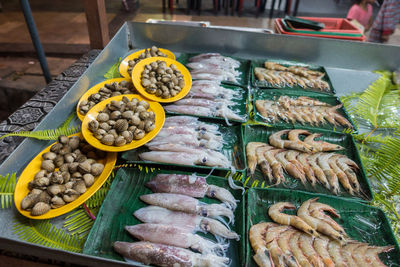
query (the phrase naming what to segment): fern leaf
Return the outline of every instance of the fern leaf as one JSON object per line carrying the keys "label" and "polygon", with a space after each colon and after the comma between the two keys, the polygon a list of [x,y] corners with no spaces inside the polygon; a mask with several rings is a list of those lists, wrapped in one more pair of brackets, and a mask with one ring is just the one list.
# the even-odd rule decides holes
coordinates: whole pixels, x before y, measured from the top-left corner
{"label": "fern leaf", "polygon": [[6,208],[10,208],[13,202],[13,194],[15,189],[16,183],[16,175],[15,173],[11,175],[8,174],[5,176],[0,175],[0,197],[1,207],[2,209]]}
{"label": "fern leaf", "polygon": [[122,60],[123,59],[119,58],[118,62],[117,62],[105,73],[104,77],[108,79],[118,78],[122,77],[121,76],[119,72],[119,66]]}
{"label": "fern leaf", "polygon": [[[80,208],[71,214],[66,217],[66,221],[64,222],[63,227],[67,229],[71,234],[77,234],[81,236],[82,238],[86,238],[88,234],[94,223],[94,221],[88,216],[86,212],[83,208]],[[97,215],[99,209],[90,209],[93,214]]]}
{"label": "fern leaf", "polygon": [[76,120],[77,116],[76,118],[75,112],[72,112],[68,117],[58,128],[62,129],[66,129],[70,127],[69,126],[71,122],[75,117]]}
{"label": "fern leaf", "polygon": [[73,252],[81,252],[86,238],[79,237],[78,235],[72,235],[68,234],[65,230],[60,229],[50,224],[49,220],[31,220],[26,218],[22,218],[21,220],[14,221],[12,228],[14,233],[22,240],[32,243],[42,245],[47,247],[60,249]]}
{"label": "fern leaf", "polygon": [[78,127],[72,127],[63,129],[61,128],[52,129],[35,131],[23,131],[15,132],[4,135],[0,137],[0,139],[11,136],[17,136],[33,138],[41,140],[57,140],[58,136],[63,135],[71,135],[77,133],[81,131],[81,126],[76,126]]}

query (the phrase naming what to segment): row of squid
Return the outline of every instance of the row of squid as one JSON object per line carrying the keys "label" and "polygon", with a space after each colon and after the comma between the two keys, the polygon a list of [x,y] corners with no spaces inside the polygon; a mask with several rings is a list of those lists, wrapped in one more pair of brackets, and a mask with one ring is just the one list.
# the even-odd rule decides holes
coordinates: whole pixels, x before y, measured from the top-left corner
{"label": "row of squid", "polygon": [[316,126],[322,125],[328,123],[335,126],[340,125],[346,128],[352,129],[353,127],[351,123],[343,116],[337,110],[342,107],[343,104],[332,106],[326,103],[313,98],[302,96],[296,98],[292,98],[288,96],[281,96],[276,100],[256,100],[255,103],[256,109],[266,122],[271,123],[282,121],[294,124],[294,123],[309,124]]}
{"label": "row of squid", "polygon": [[164,126],[156,137],[145,145],[150,151],[138,154],[142,160],[156,162],[172,164],[193,165],[204,165],[214,167],[222,167],[229,168],[231,164],[230,160],[221,152],[224,144],[224,140],[216,124],[210,124],[199,121],[197,117],[183,116],[173,116],[165,119]]}
{"label": "row of squid", "polygon": [[349,266],[385,266],[378,257],[380,253],[391,251],[395,247],[391,246],[379,247],[349,239],[343,228],[325,212],[328,212],[334,216],[340,218],[340,216],[335,209],[328,205],[323,203],[317,202],[318,198],[313,198],[302,203],[297,212],[297,216],[282,213],[283,209],[290,209],[295,210],[296,206],[288,202],[279,202],[269,207],[268,214],[275,223],[270,223],[262,222],[252,226],[249,233],[250,242],[255,254],[253,258],[258,265],[264,267],[281,266],[300,267],[309,267],[313,266],[318,267]]}
{"label": "row of squid", "polygon": [[219,82],[224,81],[238,82],[239,77],[241,73],[237,70],[240,66],[240,62],[232,58],[223,56],[218,53],[203,53],[205,54],[200,54],[193,57],[189,58],[189,62],[185,65],[190,69],[190,73],[193,80],[206,80],[215,81]]}
{"label": "row of squid", "polygon": [[[337,195],[340,191],[339,183],[352,195],[359,194],[363,194],[355,172],[359,170],[358,165],[346,156],[341,154],[322,152],[320,151],[327,151],[344,149],[337,145],[326,142],[313,140],[317,135],[304,130],[284,130],[271,135],[269,141],[271,145],[260,142],[249,142],[246,146],[247,163],[250,175],[254,175],[257,165],[258,165],[261,171],[271,184],[287,183],[284,175],[284,171],[294,178],[299,179],[303,184],[310,183],[314,187],[318,182]],[[308,135],[304,141],[299,141],[298,134],[304,134]],[[277,137],[287,133],[290,140],[283,140]],[[315,150],[318,153],[308,153]],[[309,143],[308,137],[313,141]]]}
{"label": "row of squid", "polygon": [[254,74],[258,81],[265,81],[272,86],[276,87],[280,87],[289,86],[287,87],[299,86],[303,88],[320,90],[321,91],[329,91],[330,87],[328,83],[322,79],[325,73],[318,71],[312,70],[306,67],[300,66],[292,66],[286,67],[280,64],[274,62],[270,62],[266,61],[264,64],[264,68],[260,67],[256,67],[254,70]]}
{"label": "row of squid", "polygon": [[192,83],[190,91],[185,98],[177,101],[172,104],[164,106],[164,109],[169,112],[199,116],[212,117],[221,117],[227,120],[245,121],[245,117],[238,115],[239,111],[235,107],[236,103],[232,100],[238,99],[243,100],[243,92],[226,88],[220,85],[220,81],[204,80],[197,80]]}
{"label": "row of squid", "polygon": [[[234,217],[233,213],[237,205],[237,201],[229,191],[223,188],[206,183],[206,178],[194,175],[166,174],[159,174],[145,184],[154,194],[141,195],[140,199],[151,206],[134,211],[134,216],[144,223],[125,227],[128,232],[141,241],[132,243],[116,241],[113,248],[128,261],[132,261],[161,266],[228,266],[230,259],[225,257],[226,250],[229,246],[227,239],[239,240],[239,235],[229,229],[229,224],[234,222]],[[219,199],[223,204],[206,204],[196,199],[206,197]],[[197,231],[213,233],[218,243],[195,234]],[[222,218],[222,216],[230,219],[228,224]]]}

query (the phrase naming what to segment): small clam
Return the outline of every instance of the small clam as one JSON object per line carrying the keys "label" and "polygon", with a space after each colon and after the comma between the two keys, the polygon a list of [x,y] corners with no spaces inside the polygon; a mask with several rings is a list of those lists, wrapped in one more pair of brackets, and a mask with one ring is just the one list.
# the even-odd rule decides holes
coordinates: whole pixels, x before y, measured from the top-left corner
{"label": "small clam", "polygon": [[62,155],[58,155],[54,161],[55,166],[59,168],[60,167],[64,164],[64,156]]}
{"label": "small clam", "polygon": [[140,112],[148,110],[142,105],[138,105],[135,111],[135,112],[140,114]]}
{"label": "small clam", "polygon": [[40,202],[49,203],[51,199],[51,196],[45,191],[41,192],[38,196],[38,202]]}
{"label": "small clam", "polygon": [[139,113],[139,115],[140,119],[145,120],[149,118],[150,114],[146,111],[143,111]]}
{"label": "small clam", "polygon": [[95,180],[93,175],[91,174],[85,174],[84,176],[83,174],[83,179],[85,183],[86,187],[90,187],[92,184],[93,186],[93,184]]}
{"label": "small clam", "polygon": [[99,126],[99,122],[96,120],[92,120],[88,123],[88,127],[90,131],[95,132],[97,129],[98,131]]}
{"label": "small clam", "polygon": [[71,163],[75,161],[76,157],[76,155],[72,153],[67,153],[69,154],[65,154],[64,157],[64,162],[69,163]]}
{"label": "small clam", "polygon": [[133,137],[135,140],[139,140],[143,138],[144,138],[145,134],[145,132],[144,131],[140,129],[136,129],[134,133],[133,132]]}
{"label": "small clam", "polygon": [[68,203],[73,201],[77,199],[79,197],[79,193],[77,192],[73,189],[68,189],[64,192],[63,199],[64,201]]}
{"label": "small clam", "polygon": [[52,185],[47,188],[47,192],[51,195],[53,196],[58,195],[64,192],[65,190],[66,192],[66,189],[65,185],[57,184],[53,184],[55,185]]}
{"label": "small clam", "polygon": [[63,178],[63,183],[67,183],[70,179],[71,175],[68,171],[63,171],[65,172],[61,172],[63,173],[61,174]]}
{"label": "small clam", "polygon": [[104,169],[104,165],[100,163],[93,163],[95,164],[91,165],[91,173],[93,176],[97,176],[101,174],[102,173]]}
{"label": "small clam", "polygon": [[80,138],[77,136],[73,136],[69,138],[69,140],[68,144],[72,151],[73,150],[74,150],[78,148],[80,143]]}
{"label": "small clam", "polygon": [[71,177],[72,178],[82,178],[82,174],[80,172],[76,172],[72,174]]}
{"label": "small clam", "polygon": [[61,149],[59,150],[58,154],[60,155],[64,155],[72,152],[71,147],[70,147],[67,145],[66,145]]}
{"label": "small clam", "polygon": [[121,116],[121,112],[117,110],[115,111],[113,111],[110,116],[110,119],[113,120],[118,120]]}
{"label": "small clam", "polygon": [[38,187],[44,187],[49,185],[50,183],[50,179],[47,177],[44,177],[40,178],[36,180],[34,180],[34,182],[37,186]]}
{"label": "small clam", "polygon": [[123,118],[128,120],[132,118],[134,114],[132,110],[130,110],[123,112],[122,115]]}
{"label": "small clam", "polygon": [[52,146],[50,149],[51,152],[58,153],[61,148],[62,150],[63,146],[61,143],[57,143],[53,145]]}
{"label": "small clam", "polygon": [[101,140],[102,143],[106,145],[113,145],[115,139],[113,135],[109,134],[108,134],[104,136]]}
{"label": "small clam", "polygon": [[121,135],[124,139],[125,137],[126,143],[128,143],[132,142],[133,138],[133,136],[132,132],[128,131],[125,131],[121,133]]}
{"label": "small clam", "polygon": [[147,133],[148,132],[152,131],[155,127],[155,125],[153,121],[147,120],[145,123],[144,129]]}
{"label": "small clam", "polygon": [[81,163],[79,163],[78,170],[82,173],[90,173],[91,171],[91,163],[87,160]]}
{"label": "small clam", "polygon": [[65,163],[59,167],[59,171],[64,172],[66,171],[67,173],[69,170],[69,163]]}
{"label": "small clam", "polygon": [[118,136],[115,140],[115,146],[122,146],[126,144],[127,143],[125,138],[122,136]]}
{"label": "small clam", "polygon": [[80,156],[79,154],[75,160],[75,162],[81,163],[87,160],[87,158],[84,154],[80,154]]}
{"label": "small clam", "polygon": [[114,130],[115,128],[118,132],[122,132],[127,130],[129,126],[128,121],[125,119],[120,119],[118,120],[117,120],[114,126]]}
{"label": "small clam", "polygon": [[51,174],[50,180],[51,184],[62,184],[64,181],[63,177],[61,173],[62,172],[55,172]]}
{"label": "small clam", "polygon": [[41,167],[42,169],[47,171],[49,172],[53,172],[55,168],[55,166],[52,160],[46,160],[42,161]]}
{"label": "small clam", "polygon": [[64,205],[65,205],[65,201],[63,200],[64,199],[58,196],[54,196],[51,200],[51,208],[58,208]]}
{"label": "small clam", "polygon": [[[71,173],[73,173],[77,172],[79,164],[78,162],[72,162],[74,163],[70,163],[69,166],[69,172]],[[85,159],[86,161],[86,156]]]}
{"label": "small clam", "polygon": [[56,158],[57,154],[53,152],[47,152],[43,154],[42,153],[42,158],[45,160],[54,160]]}
{"label": "small clam", "polygon": [[48,212],[51,208],[49,204],[43,202],[39,202],[35,204],[31,211],[31,215],[36,216],[42,215]]}
{"label": "small clam", "polygon": [[46,176],[47,175],[47,171],[45,170],[40,170],[39,173],[38,171],[34,177],[35,180]]}
{"label": "small clam", "polygon": [[103,122],[107,122],[109,119],[109,115],[106,113],[102,113],[104,112],[98,114],[96,119],[98,120],[96,121]]}
{"label": "small clam", "polygon": [[71,189],[75,183],[74,181],[70,181],[66,183],[65,186],[66,189]]}
{"label": "small clam", "polygon": [[26,210],[32,208],[38,201],[39,194],[29,194],[29,195],[22,199],[20,206],[21,204],[21,209]]}
{"label": "small clam", "polygon": [[79,193],[80,194],[82,194],[86,192],[86,187],[85,182],[81,180],[82,181],[77,181],[74,185],[72,189]]}
{"label": "small clam", "polygon": [[32,188],[32,192],[31,190],[29,194],[36,195],[37,194],[39,194],[44,191],[39,189],[34,188],[33,190]]}
{"label": "small clam", "polygon": [[140,121],[141,123],[141,118],[140,120],[139,116],[135,115],[131,118],[130,123],[136,126],[139,125]]}
{"label": "small clam", "polygon": [[[130,100],[125,96],[123,96],[122,100],[124,103],[128,103]],[[121,81],[119,85],[122,87],[122,88],[127,86],[129,84],[126,84],[122,85]]]}
{"label": "small clam", "polygon": [[68,144],[69,140],[69,138],[67,136],[63,135],[59,136],[58,139],[59,143],[64,144],[62,145]]}
{"label": "small clam", "polygon": [[118,136],[117,130],[113,129],[112,128],[109,132],[108,130],[108,134],[114,135],[113,136],[115,140]]}
{"label": "small clam", "polygon": [[143,130],[144,130],[145,122],[146,121],[140,121],[140,122],[137,126],[138,129]]}

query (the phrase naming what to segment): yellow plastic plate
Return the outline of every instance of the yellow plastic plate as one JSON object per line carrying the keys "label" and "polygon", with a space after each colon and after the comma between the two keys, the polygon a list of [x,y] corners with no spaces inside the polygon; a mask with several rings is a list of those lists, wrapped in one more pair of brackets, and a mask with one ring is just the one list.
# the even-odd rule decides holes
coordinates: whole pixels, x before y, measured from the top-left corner
{"label": "yellow plastic plate", "polygon": [[[147,98],[157,102],[168,103],[176,101],[181,99],[187,95],[190,90],[192,85],[192,81],[190,73],[187,68],[177,61],[168,58],[160,57],[152,57],[141,61],[137,64],[135,66],[132,71],[132,80],[135,87],[138,92]],[[180,71],[184,77],[183,78],[185,82],[185,87],[175,96],[170,98],[164,99],[153,94],[147,93],[141,83],[141,75],[146,65],[150,64],[151,62],[161,60],[166,62],[168,67],[169,66],[174,63]]]}
{"label": "yellow plastic plate", "polygon": [[87,91],[85,93],[80,99],[77,105],[76,110],[77,116],[82,122],[85,116],[86,115],[82,115],[79,111],[79,106],[82,100],[88,100],[89,96],[96,93],[100,90],[100,88],[104,87],[104,85],[108,83],[126,81],[131,82],[131,79],[123,78],[115,78],[113,79],[106,80],[100,83],[99,83],[92,87]]}
{"label": "yellow plastic plate", "polygon": [[[160,104],[156,102],[150,101],[137,94],[130,94],[126,95],[122,95],[113,97],[103,101],[94,106],[87,114],[84,119],[82,123],[82,133],[85,139],[89,144],[98,149],[105,151],[113,152],[117,152],[129,150],[139,147],[145,144],[154,138],[160,131],[164,124],[165,118],[165,114],[164,110]],[[137,98],[139,101],[144,100],[148,102],[150,106],[149,109],[155,113],[155,128],[150,132],[145,135],[145,137],[139,140],[134,140],[130,143],[122,146],[110,146],[102,144],[98,139],[94,137],[92,133],[88,128],[88,123],[96,118],[99,112],[104,109],[107,104],[114,100],[118,101],[122,100],[123,96],[126,96],[130,100],[133,98]]]}
{"label": "yellow plastic plate", "polygon": [[[142,50],[141,50],[131,54],[124,59],[120,64],[119,67],[119,71],[122,76],[128,79],[131,79],[131,77],[128,72],[129,64],[128,66],[128,61],[131,60],[138,58],[140,54],[144,52],[146,50],[144,49]],[[168,58],[175,60],[175,55],[170,51],[166,49],[159,48],[160,51],[166,55],[167,55],[167,59]]]}
{"label": "yellow plastic plate", "polygon": [[[56,217],[64,214],[76,208],[82,204],[92,196],[102,186],[109,176],[112,171],[117,159],[117,153],[108,153],[105,159],[97,160],[101,163],[105,165],[103,172],[96,178],[94,184],[90,187],[89,187],[85,193],[79,196],[76,200],[61,207],[56,209],[52,209],[48,212],[42,215],[38,216],[31,216],[30,211],[22,210],[20,204],[22,200],[30,191],[28,188],[28,183],[33,180],[36,173],[41,170],[42,154],[50,151],[52,145],[48,147],[39,153],[28,165],[24,170],[18,180],[15,191],[14,196],[14,202],[18,211],[24,216],[33,219],[48,219]],[[80,134],[75,134],[82,139],[82,135]]]}

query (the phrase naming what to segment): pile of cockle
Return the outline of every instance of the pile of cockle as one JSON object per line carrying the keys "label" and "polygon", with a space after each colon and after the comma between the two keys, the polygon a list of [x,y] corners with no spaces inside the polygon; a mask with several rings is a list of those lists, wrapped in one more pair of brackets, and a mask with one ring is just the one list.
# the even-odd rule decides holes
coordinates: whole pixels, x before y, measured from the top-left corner
{"label": "pile of cockle", "polygon": [[156,46],[152,46],[152,47],[147,49],[136,58],[128,61],[128,72],[130,76],[134,67],[137,63],[144,59],[152,57],[168,57],[164,53],[159,50]]}
{"label": "pile of cockle", "polygon": [[[303,184],[307,183],[307,179],[313,186],[318,182],[336,194],[340,192],[339,182],[352,195],[357,194],[362,195],[362,191],[359,184],[355,171],[359,170],[358,166],[355,162],[344,155],[335,153],[323,153],[327,151],[344,150],[342,146],[323,141],[317,141],[314,139],[323,136],[317,133],[312,133],[306,130],[295,129],[297,130],[282,130],[270,135],[269,140],[270,145],[262,142],[249,142],[246,147],[247,164],[251,175],[253,175],[258,164],[263,174],[269,179],[270,183],[278,184],[286,182],[283,174],[283,170],[293,177],[300,180]],[[299,140],[299,135],[307,135],[303,141]],[[288,134],[288,140],[283,140],[282,136]]]}
{"label": "pile of cockle", "polygon": [[88,187],[92,186],[95,181],[96,176],[100,175],[104,169],[104,165],[96,160],[105,158],[106,154],[105,152],[95,149],[77,136],[68,137],[66,136],[60,136],[57,143],[51,146],[50,151],[42,154],[41,170],[35,174],[33,181],[29,182],[28,186],[31,191],[21,202],[21,209],[31,211],[31,215],[36,216],[42,215],[53,209],[58,208],[77,199],[81,194],[85,193]]}
{"label": "pile of cockle", "polygon": [[306,67],[302,66],[293,66],[285,67],[277,63],[268,61],[263,64],[265,68],[257,67],[254,70],[254,74],[258,81],[264,81],[268,82],[271,86],[276,87],[280,87],[289,86],[287,87],[299,86],[303,88],[316,89],[323,91],[329,91],[330,87],[328,83],[321,78],[325,75],[323,72],[312,70]]}
{"label": "pile of cockle", "polygon": [[[228,190],[214,185],[207,184],[206,178],[194,175],[170,174],[159,174],[145,184],[155,193],[140,196],[141,200],[148,204],[152,205],[135,211],[133,215],[145,224],[124,227],[133,236],[142,241],[133,243],[123,242],[114,242],[114,249],[128,260],[162,266],[228,266],[229,258],[223,257],[228,246],[224,238],[239,240],[239,235],[228,228],[228,224],[220,216],[228,217],[231,224],[234,220],[234,211],[237,205],[236,200]],[[206,196],[219,199],[224,204],[205,204],[197,199]],[[194,234],[199,231],[212,233],[218,239],[218,243]]]}
{"label": "pile of cockle", "polygon": [[378,257],[380,253],[391,251],[395,246],[378,247],[352,240],[347,236],[342,226],[324,212],[328,212],[333,215],[340,218],[340,216],[335,209],[324,203],[317,202],[318,198],[308,200],[301,204],[296,215],[289,215],[282,212],[285,209],[295,210],[296,206],[288,202],[279,202],[269,207],[268,213],[272,220],[278,224],[272,223],[261,222],[251,227],[249,233],[250,242],[255,254],[253,258],[259,266],[354,266],[385,266]]}
{"label": "pile of cockle", "polygon": [[235,70],[240,67],[240,62],[229,57],[222,56],[218,53],[203,53],[205,54],[200,54],[189,59],[189,63],[185,65],[190,68],[192,79],[197,80],[210,80],[219,82],[223,81],[227,81],[236,82],[240,75],[240,71]]}
{"label": "pile of cockle", "polygon": [[97,117],[88,123],[88,128],[101,143],[111,146],[122,146],[130,143],[134,140],[139,140],[145,137],[146,133],[152,131],[155,127],[155,113],[152,111],[147,111],[150,107],[148,102],[144,100],[139,101],[137,98],[132,98],[130,101],[128,97],[124,96],[121,101],[111,101],[103,110],[98,113]]}
{"label": "pile of cockle", "polygon": [[222,87],[219,81],[198,80],[192,82],[192,88],[185,98],[177,101],[172,104],[164,106],[164,109],[169,112],[199,116],[212,117],[222,117],[222,118],[240,121],[245,121],[244,117],[238,115],[238,111],[232,108],[237,104],[232,100],[236,99],[244,101],[242,92],[238,90],[234,90]]}
{"label": "pile of cockle", "polygon": [[89,110],[94,106],[102,101],[115,96],[126,94],[132,94],[136,93],[136,90],[131,82],[127,81],[116,82],[108,83],[104,84],[104,86],[100,88],[98,92],[90,95],[87,100],[82,100],[79,104],[79,114],[86,115]]}
{"label": "pile of cockle", "polygon": [[343,106],[343,104],[332,106],[326,103],[313,98],[302,96],[296,98],[292,98],[288,96],[281,96],[276,100],[256,100],[255,105],[257,110],[266,122],[270,123],[274,123],[280,120],[293,124],[297,122],[304,125],[307,123],[316,126],[324,124],[328,122],[334,126],[339,125],[351,129],[353,128],[352,124],[343,116],[337,110]]}
{"label": "pile of cockle", "polygon": [[152,151],[139,154],[140,159],[148,161],[167,163],[171,164],[194,165],[201,165],[230,168],[231,163],[225,155],[221,153],[224,141],[217,125],[205,123],[198,120],[198,118],[186,116],[176,116],[166,118],[163,128],[156,137],[144,145]]}
{"label": "pile of cockle", "polygon": [[161,60],[157,60],[145,65],[144,69],[141,74],[141,83],[147,93],[152,94],[158,97],[165,99],[173,97],[180,93],[185,86],[184,76],[175,64],[170,64],[168,67],[166,62]]}

